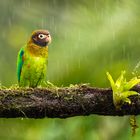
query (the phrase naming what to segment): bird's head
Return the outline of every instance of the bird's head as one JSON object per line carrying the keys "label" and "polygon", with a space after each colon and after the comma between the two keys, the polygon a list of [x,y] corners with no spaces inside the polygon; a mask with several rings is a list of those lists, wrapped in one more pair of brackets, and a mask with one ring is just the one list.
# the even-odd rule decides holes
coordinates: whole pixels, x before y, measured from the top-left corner
{"label": "bird's head", "polygon": [[48,30],[37,30],[33,32],[31,37],[31,41],[36,45],[40,47],[44,47],[48,46],[51,42],[51,38],[50,34]]}

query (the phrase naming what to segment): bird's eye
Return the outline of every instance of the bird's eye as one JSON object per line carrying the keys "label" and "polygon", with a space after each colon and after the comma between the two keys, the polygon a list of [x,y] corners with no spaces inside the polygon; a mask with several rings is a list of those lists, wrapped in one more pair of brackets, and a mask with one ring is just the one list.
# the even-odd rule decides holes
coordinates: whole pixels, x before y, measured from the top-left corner
{"label": "bird's eye", "polygon": [[43,39],[46,38],[46,35],[42,34],[39,34],[38,37],[39,39]]}

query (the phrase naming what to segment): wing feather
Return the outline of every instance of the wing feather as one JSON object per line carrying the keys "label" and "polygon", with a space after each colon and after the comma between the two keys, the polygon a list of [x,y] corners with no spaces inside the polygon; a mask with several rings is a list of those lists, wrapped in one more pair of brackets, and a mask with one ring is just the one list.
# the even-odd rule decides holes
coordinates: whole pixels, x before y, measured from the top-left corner
{"label": "wing feather", "polygon": [[18,82],[20,82],[20,78],[23,65],[24,61],[24,47],[22,48],[21,49],[18,54],[17,67],[17,72]]}

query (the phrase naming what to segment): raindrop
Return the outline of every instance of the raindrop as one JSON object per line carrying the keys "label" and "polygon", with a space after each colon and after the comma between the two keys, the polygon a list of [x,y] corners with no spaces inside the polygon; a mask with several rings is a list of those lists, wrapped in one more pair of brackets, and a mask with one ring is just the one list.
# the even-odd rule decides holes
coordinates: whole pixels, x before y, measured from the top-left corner
{"label": "raindrop", "polygon": [[45,21],[43,16],[41,19],[41,27],[42,29],[45,28]]}
{"label": "raindrop", "polygon": [[28,9],[31,5],[31,1],[29,0],[25,0],[23,4],[23,7],[26,8],[28,7]]}
{"label": "raindrop", "polygon": [[11,18],[8,18],[8,26],[11,27],[12,26],[12,22]]}
{"label": "raindrop", "polygon": [[139,61],[134,68],[132,72],[132,73],[134,76],[138,76],[138,70],[140,67],[140,61]]}
{"label": "raindrop", "polygon": [[30,0],[27,1],[27,6],[30,7],[31,5],[31,4]]}
{"label": "raindrop", "polygon": [[81,66],[81,59],[79,59],[78,62],[78,67],[80,70]]}

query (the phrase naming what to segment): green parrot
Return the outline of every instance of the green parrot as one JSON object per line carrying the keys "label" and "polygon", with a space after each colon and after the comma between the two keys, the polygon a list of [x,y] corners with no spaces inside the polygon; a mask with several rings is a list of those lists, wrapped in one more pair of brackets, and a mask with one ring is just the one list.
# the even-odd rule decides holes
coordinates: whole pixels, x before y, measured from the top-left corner
{"label": "green parrot", "polygon": [[37,30],[33,32],[28,42],[25,46],[21,48],[18,54],[17,65],[17,72],[18,82],[20,87],[33,87],[31,88],[37,87],[37,86],[42,84],[46,77],[47,68],[48,56],[48,46],[51,42],[51,37],[49,31],[45,30]]}

